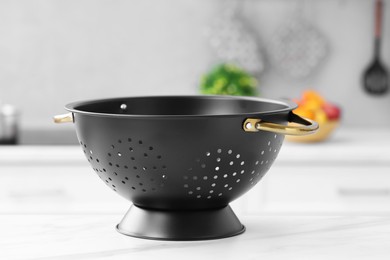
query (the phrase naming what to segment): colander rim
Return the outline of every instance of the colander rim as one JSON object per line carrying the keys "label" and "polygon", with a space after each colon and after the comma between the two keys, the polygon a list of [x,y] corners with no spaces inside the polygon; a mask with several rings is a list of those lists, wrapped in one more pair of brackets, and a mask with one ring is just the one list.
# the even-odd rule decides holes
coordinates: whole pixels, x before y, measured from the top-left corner
{"label": "colander rim", "polygon": [[[149,96],[137,96],[117,97],[97,99],[82,100],[69,103],[65,105],[65,109],[70,112],[80,114],[100,117],[121,118],[173,118],[177,119],[184,118],[216,118],[235,117],[250,116],[269,115],[292,111],[299,106],[296,103],[288,99],[274,99],[258,97],[240,96],[218,95],[153,95]],[[78,106],[104,102],[117,101],[133,99],[143,99],[146,98],[159,98],[202,99],[213,99],[236,100],[264,102],[285,106],[283,108],[264,111],[259,111],[236,113],[210,114],[138,114],[125,114],[111,113],[93,112],[77,109]]]}

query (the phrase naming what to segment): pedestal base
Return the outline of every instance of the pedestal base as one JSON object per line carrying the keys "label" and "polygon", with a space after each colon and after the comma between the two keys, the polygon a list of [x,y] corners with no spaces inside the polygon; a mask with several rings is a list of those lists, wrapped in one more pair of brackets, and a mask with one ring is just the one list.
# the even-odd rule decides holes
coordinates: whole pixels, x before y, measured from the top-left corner
{"label": "pedestal base", "polygon": [[133,205],[126,214],[122,220],[117,226],[117,230],[122,234],[140,238],[163,240],[201,240],[225,238],[243,233],[245,229],[229,206],[217,209],[213,209],[192,211],[169,211],[146,209],[138,207]]}

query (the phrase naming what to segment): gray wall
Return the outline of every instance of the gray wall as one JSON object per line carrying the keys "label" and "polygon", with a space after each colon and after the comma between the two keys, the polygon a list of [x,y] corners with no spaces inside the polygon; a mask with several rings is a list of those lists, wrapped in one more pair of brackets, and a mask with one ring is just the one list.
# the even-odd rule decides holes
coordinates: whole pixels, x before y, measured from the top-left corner
{"label": "gray wall", "polygon": [[[37,0],[2,0],[0,4],[0,100],[16,105],[22,112],[22,127],[26,129],[59,129],[51,120],[52,115],[64,112],[63,105],[71,101],[86,99],[131,95],[196,94],[200,75],[217,60],[205,36],[205,30],[215,16],[220,13],[222,0],[148,0],[144,1],[114,0]],[[318,72],[307,80],[293,81],[281,77],[269,67],[260,77],[260,91],[262,96],[274,98],[283,97],[297,97],[301,91],[307,88],[317,89],[329,99],[343,105],[345,126],[367,125],[390,126],[390,95],[379,98],[370,97],[363,92],[360,84],[361,74],[372,57],[372,0],[318,0],[306,2],[305,17],[322,31],[330,43],[330,54]],[[263,48],[262,52],[266,55],[268,40],[293,11],[294,1],[280,0],[243,0],[243,13]],[[386,18],[383,54],[385,62],[389,65],[390,20]],[[386,15],[390,17],[390,2],[386,2]]]}

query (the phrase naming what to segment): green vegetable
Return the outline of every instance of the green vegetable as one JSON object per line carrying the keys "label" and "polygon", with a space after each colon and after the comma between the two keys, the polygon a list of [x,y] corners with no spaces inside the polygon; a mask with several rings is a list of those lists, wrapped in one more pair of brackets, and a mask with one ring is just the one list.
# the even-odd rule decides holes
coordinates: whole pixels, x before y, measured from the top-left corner
{"label": "green vegetable", "polygon": [[200,85],[202,94],[225,95],[250,96],[257,96],[256,90],[258,83],[257,79],[244,70],[233,64],[225,63],[216,66],[208,73],[203,76]]}

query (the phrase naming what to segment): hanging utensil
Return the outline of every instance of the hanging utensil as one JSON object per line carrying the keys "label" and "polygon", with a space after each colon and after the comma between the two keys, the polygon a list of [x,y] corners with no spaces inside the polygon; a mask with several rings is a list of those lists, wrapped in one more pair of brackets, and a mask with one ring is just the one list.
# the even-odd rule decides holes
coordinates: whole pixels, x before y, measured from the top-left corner
{"label": "hanging utensil", "polygon": [[303,79],[309,77],[313,72],[319,68],[322,62],[328,53],[328,41],[318,29],[307,20],[304,13],[305,5],[305,1],[297,1],[294,6],[292,18],[288,19],[276,32],[270,41],[268,50],[272,65],[276,69],[280,75],[284,75],[288,78],[297,79]]}
{"label": "hanging utensil", "polygon": [[209,39],[211,47],[215,50],[216,54],[222,63],[231,62],[241,67],[254,75],[259,74],[264,71],[264,57],[260,51],[260,47],[258,42],[254,35],[251,31],[249,27],[244,21],[241,16],[241,9],[243,2],[240,0],[231,0],[227,1],[223,1],[223,5],[220,12],[207,30],[207,35]]}
{"label": "hanging utensil", "polygon": [[364,74],[363,82],[366,92],[373,95],[381,95],[387,92],[389,87],[388,86],[388,73],[386,68],[382,62],[380,58],[381,36],[382,32],[383,2],[382,0],[377,0],[375,6],[375,31],[374,54],[374,58],[372,62],[366,70]]}

